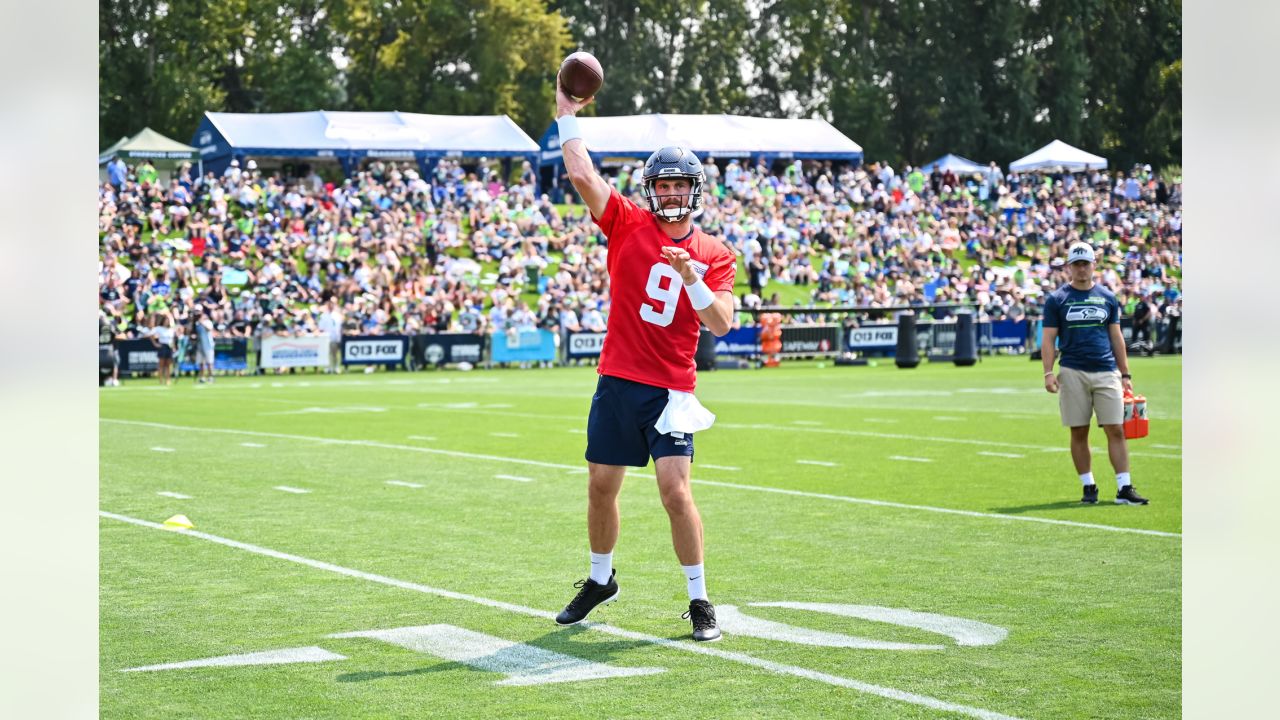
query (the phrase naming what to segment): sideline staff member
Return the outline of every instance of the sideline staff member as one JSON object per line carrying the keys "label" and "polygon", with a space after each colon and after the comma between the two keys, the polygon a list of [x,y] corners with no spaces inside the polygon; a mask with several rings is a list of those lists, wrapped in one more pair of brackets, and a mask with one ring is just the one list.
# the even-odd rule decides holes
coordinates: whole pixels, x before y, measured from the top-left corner
{"label": "sideline staff member", "polygon": [[[1119,323],[1120,307],[1113,293],[1094,282],[1094,251],[1087,243],[1077,243],[1070,248],[1067,256],[1069,282],[1049,295],[1044,308],[1042,347],[1045,387],[1049,393],[1058,393],[1062,423],[1071,430],[1071,455],[1083,486],[1082,503],[1097,503],[1098,491],[1091,470],[1091,454],[1088,440],[1089,424],[1094,414],[1107,437],[1109,459],[1116,473],[1116,504],[1146,505],[1149,501],[1138,494],[1131,482],[1127,446],[1123,430],[1123,389],[1132,392],[1126,349]],[[1055,348],[1061,355],[1059,376],[1054,375]]]}

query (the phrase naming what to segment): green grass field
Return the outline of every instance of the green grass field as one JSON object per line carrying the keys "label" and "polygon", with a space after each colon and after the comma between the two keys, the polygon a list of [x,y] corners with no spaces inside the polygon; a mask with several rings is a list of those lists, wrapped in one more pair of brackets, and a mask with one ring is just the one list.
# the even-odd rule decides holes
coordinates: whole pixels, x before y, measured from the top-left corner
{"label": "green grass field", "polygon": [[[614,555],[622,597],[591,616],[596,624],[563,629],[550,622],[586,573],[584,427],[595,378],[593,368],[245,377],[164,389],[140,379],[100,392],[101,716],[105,718],[480,718],[509,717],[1174,718],[1181,713],[1181,359],[1135,358],[1132,371],[1151,408],[1151,437],[1132,442],[1134,483],[1152,502],[1145,508],[1113,505],[1114,481],[1103,453],[1094,456],[1103,503],[1083,507],[1053,398],[1042,391],[1039,363],[1005,356],[966,369],[950,366],[838,368],[799,363],[777,369],[701,373],[698,395],[719,421],[698,437],[693,489],[705,522],[708,588],[725,622],[723,641],[706,645],[690,642],[684,586],[650,468],[631,470],[621,498],[622,536]],[[126,669],[310,647],[308,661],[121,672]],[[932,613],[944,633],[869,618],[866,606]],[[180,512],[194,521],[194,531],[163,530],[157,524]],[[866,640],[934,647],[898,649],[855,647]],[[861,606],[843,615],[793,603]],[[960,626],[989,634],[958,643]]]}

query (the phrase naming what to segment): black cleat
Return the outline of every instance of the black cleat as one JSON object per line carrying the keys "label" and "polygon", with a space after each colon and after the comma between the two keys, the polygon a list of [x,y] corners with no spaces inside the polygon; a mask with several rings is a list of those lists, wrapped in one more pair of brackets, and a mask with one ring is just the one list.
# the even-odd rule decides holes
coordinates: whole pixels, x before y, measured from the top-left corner
{"label": "black cleat", "polygon": [[693,630],[692,638],[696,641],[713,641],[721,639],[721,632],[718,626],[713,605],[707,600],[698,599],[691,601],[688,612],[683,614],[682,618],[691,620]]}
{"label": "black cleat", "polygon": [[555,622],[560,625],[571,625],[584,621],[589,613],[599,605],[612,602],[618,598],[619,588],[615,578],[617,570],[613,570],[607,584],[602,585],[597,583],[589,578],[575,583],[574,587],[579,589],[578,595],[555,617]]}
{"label": "black cleat", "polygon": [[1149,501],[1144,497],[1140,496],[1132,485],[1127,485],[1118,491],[1115,500],[1115,504],[1146,505]]}
{"label": "black cleat", "polygon": [[1094,484],[1091,484],[1083,486],[1083,496],[1081,500],[1082,503],[1091,504],[1096,504],[1098,500],[1098,487]]}

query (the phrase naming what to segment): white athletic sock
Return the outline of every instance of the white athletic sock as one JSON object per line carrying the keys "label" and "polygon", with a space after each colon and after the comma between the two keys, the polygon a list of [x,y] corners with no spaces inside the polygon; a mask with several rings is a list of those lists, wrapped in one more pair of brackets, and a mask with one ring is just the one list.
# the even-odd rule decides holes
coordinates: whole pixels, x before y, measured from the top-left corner
{"label": "white athletic sock", "polygon": [[600,553],[590,552],[590,579],[598,584],[603,585],[607,584],[611,578],[612,570],[612,553]]}
{"label": "white athletic sock", "polygon": [[1093,485],[1094,483],[1092,472],[1087,472],[1080,475],[1079,476],[1083,486]]}
{"label": "white athletic sock", "polygon": [[705,584],[704,565],[700,563],[696,565],[686,566],[682,566],[687,582],[687,586],[689,597],[691,601],[697,599],[708,600]]}
{"label": "white athletic sock", "polygon": [[1130,472],[1117,473],[1116,479],[1118,490],[1122,490],[1125,487],[1131,484],[1130,476]]}

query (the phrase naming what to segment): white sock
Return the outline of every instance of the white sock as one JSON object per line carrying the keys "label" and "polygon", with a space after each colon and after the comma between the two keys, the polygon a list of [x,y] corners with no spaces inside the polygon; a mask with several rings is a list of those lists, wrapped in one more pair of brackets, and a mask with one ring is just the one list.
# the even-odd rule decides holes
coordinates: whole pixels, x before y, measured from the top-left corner
{"label": "white sock", "polygon": [[590,552],[590,579],[598,584],[603,585],[608,583],[612,574],[612,553],[600,553]]}
{"label": "white sock", "polygon": [[691,601],[697,599],[708,600],[705,584],[704,566],[701,562],[699,564],[687,566],[682,566],[687,582],[687,586],[689,597]]}
{"label": "white sock", "polygon": [[1117,473],[1116,479],[1118,490],[1121,490],[1125,487],[1131,484],[1130,476],[1130,472]]}
{"label": "white sock", "polygon": [[1083,486],[1093,485],[1094,483],[1092,472],[1087,472],[1080,475],[1079,476]]}

